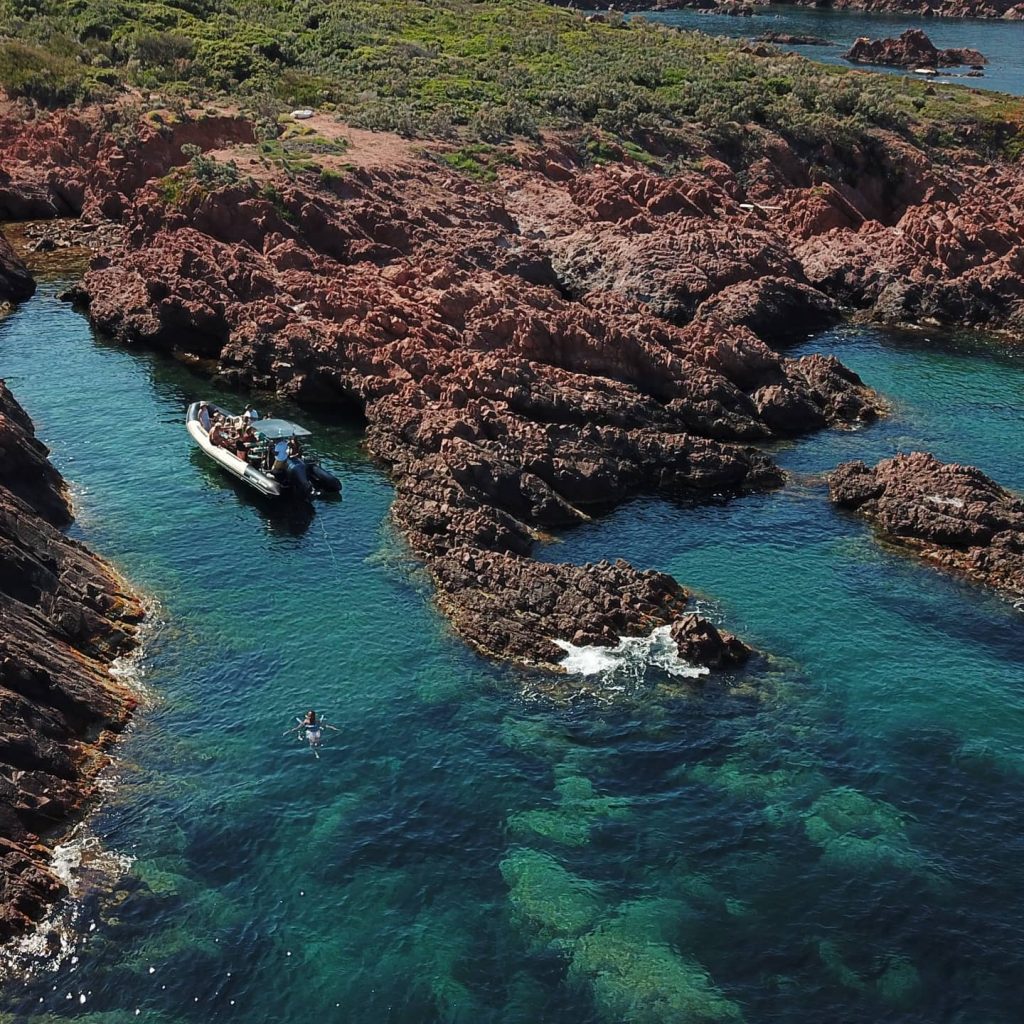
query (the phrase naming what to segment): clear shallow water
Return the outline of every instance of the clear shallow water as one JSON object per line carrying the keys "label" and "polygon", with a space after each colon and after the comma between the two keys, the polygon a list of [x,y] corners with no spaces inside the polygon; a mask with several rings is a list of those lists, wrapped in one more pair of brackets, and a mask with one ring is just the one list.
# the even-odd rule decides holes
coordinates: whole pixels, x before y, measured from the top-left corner
{"label": "clear shallow water", "polygon": [[[789,5],[772,5],[752,17],[735,17],[722,14],[700,14],[694,10],[643,12],[643,17],[689,30],[698,30],[709,34],[748,39],[769,31],[815,36],[831,41],[832,46],[782,46],[811,59],[850,68],[869,66],[849,64],[842,56],[859,36],[878,38],[896,37],[909,28],[922,29],[938,49],[965,47],[979,50],[989,59],[982,78],[954,78],[939,75],[935,80],[941,82],[955,81],[968,87],[1024,95],[1024,23],[970,19],[949,19],[800,7]],[[897,68],[871,67],[870,70],[903,75],[909,72]],[[959,73],[969,69],[954,69]]]}
{"label": "clear shallow water", "polygon": [[[363,457],[355,429],[302,414],[345,483],[344,501],[319,505],[311,522],[276,521],[200,459],[180,425],[185,405],[210,387],[170,361],[97,343],[83,319],[44,290],[0,326],[0,367],[78,491],[79,531],[159,601],[158,625],[143,659],[150,701],[120,749],[120,784],[90,826],[109,849],[135,858],[128,879],[85,900],[77,961],[6,984],[0,1007],[18,1021],[283,1022],[313,1018],[354,1022],[652,1022],[722,1020],[802,1022],[1018,1022],[1024,911],[1017,894],[1024,814],[1024,620],[999,600],[879,547],[861,523],[831,510],[818,474],[846,457],[875,458],[916,445],[981,465],[1007,484],[1023,489],[1021,410],[1024,360],[954,345],[930,352],[916,338],[847,327],[812,340],[802,350],[835,351],[894,401],[894,416],[867,431],[822,434],[779,451],[796,480],[783,491],[695,509],[642,500],[544,550],[547,558],[623,557],[668,570],[709,595],[708,610],[777,658],[738,680],[693,688],[648,670],[615,702],[563,704],[531,696],[537,680],[481,662],[450,636],[386,524],[390,485]],[[281,732],[310,704],[343,729],[318,762]]]}

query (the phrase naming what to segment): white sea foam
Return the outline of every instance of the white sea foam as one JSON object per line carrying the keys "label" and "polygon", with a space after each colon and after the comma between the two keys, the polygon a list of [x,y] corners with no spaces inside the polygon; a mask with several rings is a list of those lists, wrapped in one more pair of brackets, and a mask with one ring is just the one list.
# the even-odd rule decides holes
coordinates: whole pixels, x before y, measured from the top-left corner
{"label": "white sea foam", "polygon": [[[106,849],[85,821],[78,824],[63,842],[53,848],[49,868],[68,888],[68,896],[50,909],[31,931],[12,940],[0,948],[0,983],[7,978],[43,971],[55,971],[74,957],[83,936],[95,931],[96,923],[83,921],[82,900],[87,892],[111,888],[115,882],[129,871],[134,860],[131,856]],[[151,697],[144,683],[147,641],[162,622],[157,601],[150,599],[145,602],[146,615],[140,628],[137,647],[115,660],[109,667],[110,674],[130,687],[144,699]],[[117,773],[108,767],[95,781],[99,791],[108,795],[118,783]]]}
{"label": "white sea foam", "polygon": [[[88,890],[108,889],[129,870],[135,858],[106,849],[98,838],[83,824],[78,826],[68,839],[54,848],[50,868],[68,888],[68,897],[53,907],[30,932],[11,941],[0,949],[0,982],[11,977],[46,971],[56,971],[68,962],[77,962],[76,952],[86,930],[81,901]],[[88,925],[88,932],[95,931],[95,921]]]}
{"label": "white sea foam", "polygon": [[553,641],[567,654],[560,664],[569,674],[598,678],[606,689],[624,689],[640,683],[649,669],[659,670],[675,678],[696,678],[709,674],[707,668],[692,665],[680,658],[677,647],[670,634],[671,626],[656,627],[647,637],[621,637],[615,647],[579,646],[563,640]]}
{"label": "white sea foam", "polygon": [[111,675],[138,693],[140,697],[147,700],[152,696],[145,682],[147,667],[146,653],[151,639],[164,623],[159,602],[155,598],[147,597],[143,600],[145,616],[139,626],[136,647],[115,659],[107,669]]}

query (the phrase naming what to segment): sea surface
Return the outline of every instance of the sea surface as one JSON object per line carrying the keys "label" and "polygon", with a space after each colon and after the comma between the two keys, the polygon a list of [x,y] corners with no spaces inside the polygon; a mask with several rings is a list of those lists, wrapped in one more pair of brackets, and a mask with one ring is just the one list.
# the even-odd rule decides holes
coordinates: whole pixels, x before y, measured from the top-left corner
{"label": "sea surface", "polygon": [[858,36],[877,38],[895,37],[910,28],[923,30],[937,48],[965,47],[980,50],[989,61],[981,78],[961,77],[969,68],[950,69],[959,77],[941,75],[928,79],[943,83],[955,82],[972,88],[1024,95],[1024,23],[997,20],[930,18],[910,15],[874,13],[785,5],[761,7],[753,17],[737,17],[718,13],[702,14],[694,10],[644,12],[638,16],[672,25],[678,28],[734,38],[751,39],[765,32],[811,35],[829,40],[833,46],[780,46],[783,50],[796,52],[811,59],[841,66],[901,75],[910,74],[906,69],[851,64],[842,57]]}
{"label": "sea surface", "polygon": [[[153,620],[141,660],[126,669],[145,701],[118,751],[105,802],[63,854],[80,898],[55,921],[53,949],[27,948],[6,962],[0,1021],[179,1024],[341,1021],[351,1024],[689,1024],[700,1021],[1019,1024],[1024,963],[1024,615],[990,594],[884,546],[861,521],[830,508],[822,474],[840,461],[922,448],[980,466],[1005,484],[1024,491],[1024,356],[981,340],[843,326],[796,345],[796,352],[835,352],[890,400],[891,416],[865,430],[825,432],[776,449],[792,480],[778,492],[692,507],[642,499],[545,547],[542,557],[571,560],[621,557],[670,572],[700,593],[700,607],[766,653],[740,676],[695,681],[672,676],[638,643],[578,682],[589,695],[572,699],[537,676],[483,662],[447,631],[419,569],[389,527],[390,482],[364,455],[359,428],[260,398],[265,412],[296,416],[315,431],[324,459],[344,479],[344,495],[298,520],[276,514],[224,476],[190,444],[182,423],[187,403],[202,396],[241,405],[171,359],[102,342],[49,283],[0,325],[0,368],[75,490],[76,534],[116,563],[152,598]],[[319,757],[283,732],[310,706],[335,725]],[[573,664],[597,668],[596,652],[580,650]]]}

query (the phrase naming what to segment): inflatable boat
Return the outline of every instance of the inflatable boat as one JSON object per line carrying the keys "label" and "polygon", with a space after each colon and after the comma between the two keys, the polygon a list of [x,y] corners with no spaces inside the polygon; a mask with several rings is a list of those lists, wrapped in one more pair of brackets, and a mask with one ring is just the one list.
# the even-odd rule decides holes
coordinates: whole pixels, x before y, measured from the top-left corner
{"label": "inflatable boat", "polygon": [[250,447],[247,459],[242,459],[232,450],[212,443],[200,417],[200,412],[204,405],[211,415],[220,414],[231,420],[237,420],[236,416],[211,402],[194,402],[188,408],[185,421],[188,433],[205,454],[225,470],[260,493],[271,498],[290,497],[307,500],[321,493],[338,493],[342,489],[339,479],[322,467],[314,454],[305,452],[275,461],[267,450],[280,441],[311,437],[311,432],[298,424],[282,419],[256,419],[250,422],[258,440]]}

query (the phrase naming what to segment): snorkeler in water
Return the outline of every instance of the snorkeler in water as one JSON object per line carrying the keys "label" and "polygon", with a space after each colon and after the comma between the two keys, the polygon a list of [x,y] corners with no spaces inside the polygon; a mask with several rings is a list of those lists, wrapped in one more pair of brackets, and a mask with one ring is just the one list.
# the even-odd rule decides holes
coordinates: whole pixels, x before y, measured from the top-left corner
{"label": "snorkeler in water", "polygon": [[326,723],[322,718],[318,719],[316,712],[310,708],[302,719],[296,718],[298,724],[287,731],[285,735],[296,733],[300,741],[304,738],[308,741],[309,745],[315,756],[319,759],[318,749],[322,742],[323,730],[328,729],[334,731],[340,731],[335,727]]}

